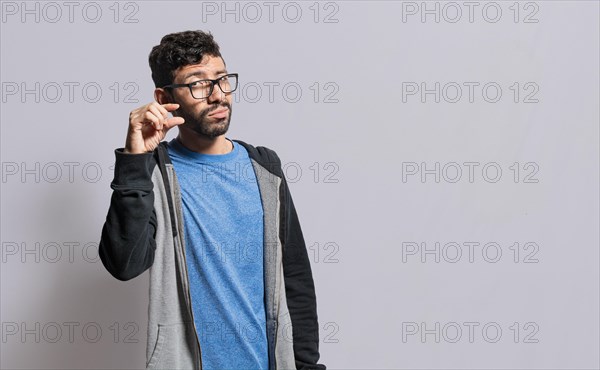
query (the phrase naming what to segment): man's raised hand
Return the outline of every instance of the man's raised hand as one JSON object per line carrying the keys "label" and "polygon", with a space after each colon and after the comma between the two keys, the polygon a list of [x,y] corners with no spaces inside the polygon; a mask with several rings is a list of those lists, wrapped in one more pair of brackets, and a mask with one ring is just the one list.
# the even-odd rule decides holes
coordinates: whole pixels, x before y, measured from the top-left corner
{"label": "man's raised hand", "polygon": [[169,112],[173,111],[179,108],[179,104],[174,103],[160,104],[155,101],[134,110],[130,113],[129,120],[129,125],[125,148],[125,153],[137,154],[149,152],[153,151],[165,137],[167,132],[173,127],[184,123],[183,117],[168,117]]}

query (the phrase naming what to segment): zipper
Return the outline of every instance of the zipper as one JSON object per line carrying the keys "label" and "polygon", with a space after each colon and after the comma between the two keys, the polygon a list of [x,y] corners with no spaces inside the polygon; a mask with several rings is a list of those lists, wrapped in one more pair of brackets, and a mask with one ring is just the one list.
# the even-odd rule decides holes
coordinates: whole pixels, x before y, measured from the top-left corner
{"label": "zipper", "polygon": [[[200,342],[195,323],[195,320],[191,302],[191,295],[189,287],[189,278],[187,269],[187,265],[186,252],[181,241],[184,237],[182,233],[178,232],[178,238],[180,239],[179,246],[180,251],[183,257],[184,266],[185,267],[181,269],[184,275],[184,281],[186,285],[185,289],[186,297],[186,302],[190,315],[192,319],[192,324],[194,331],[195,336],[197,343],[196,352],[195,350],[196,362],[200,365],[199,369],[203,368],[202,367],[201,362],[201,353]],[[175,190],[170,189],[174,194]],[[172,215],[173,219],[176,215]]]}
{"label": "zipper", "polygon": [[199,366],[199,370],[202,368],[201,357],[201,351],[200,342],[195,324],[195,320],[191,302],[191,294],[189,288],[189,279],[187,271],[187,263],[185,250],[182,246],[181,240],[185,237],[179,231],[176,226],[175,207],[174,201],[175,191],[171,186],[169,175],[167,172],[165,153],[161,151],[161,149],[168,150],[165,148],[158,147],[159,161],[159,165],[164,172],[163,179],[168,196],[169,210],[172,222],[172,226],[174,238],[180,238],[179,248],[183,257],[184,266],[181,270],[184,276],[183,282],[186,284],[185,291],[186,304],[192,319],[192,324],[197,344],[194,355],[196,362]]}
{"label": "zipper", "polygon": [[[191,303],[191,295],[189,287],[189,279],[187,271],[187,263],[186,256],[184,248],[182,248],[180,242],[180,249],[182,253],[185,266],[185,269],[182,269],[184,273],[185,277],[186,289],[185,288],[186,296],[187,300],[186,301],[190,314],[192,318],[192,324],[194,331],[195,336],[197,343],[196,354],[195,352],[197,362],[200,366],[199,369],[202,369],[201,362],[201,353],[200,342],[195,324],[195,320]],[[181,239],[181,234],[180,237]]]}

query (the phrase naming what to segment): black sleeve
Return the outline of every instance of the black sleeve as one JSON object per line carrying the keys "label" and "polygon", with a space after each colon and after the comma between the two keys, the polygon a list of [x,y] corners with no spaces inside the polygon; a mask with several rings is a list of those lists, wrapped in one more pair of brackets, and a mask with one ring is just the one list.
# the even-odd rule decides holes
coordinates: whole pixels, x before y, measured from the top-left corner
{"label": "black sleeve", "polygon": [[126,154],[120,149],[116,149],[115,153],[116,159],[115,163],[114,178],[111,184],[113,191],[107,216],[102,231],[99,247],[99,256],[106,269],[116,278],[123,281],[129,280],[141,274],[151,266],[154,260],[156,220],[156,214],[154,208],[154,200],[153,185],[151,177],[156,161],[152,153],[136,154]]}
{"label": "black sleeve", "polygon": [[282,224],[284,229],[283,254],[283,262],[285,285],[288,308],[292,320],[293,344],[296,365],[296,369],[313,369],[324,370],[327,366],[317,363],[320,357],[319,350],[319,327],[317,313],[316,297],[310,262],[298,217],[289,188],[284,176],[282,176],[282,187],[283,207]]}

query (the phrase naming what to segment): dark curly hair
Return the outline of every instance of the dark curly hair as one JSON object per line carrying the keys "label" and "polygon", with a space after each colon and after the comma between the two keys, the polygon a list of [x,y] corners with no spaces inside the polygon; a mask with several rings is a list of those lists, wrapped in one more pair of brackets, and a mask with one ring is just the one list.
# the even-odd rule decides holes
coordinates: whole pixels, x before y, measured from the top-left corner
{"label": "dark curly hair", "polygon": [[160,45],[154,46],[149,55],[149,62],[152,73],[152,78],[156,87],[160,87],[171,84],[173,82],[175,71],[182,66],[199,63],[205,54],[215,57],[221,57],[219,45],[214,40],[213,35],[209,32],[198,31],[186,31],[165,35],[161,40]]}

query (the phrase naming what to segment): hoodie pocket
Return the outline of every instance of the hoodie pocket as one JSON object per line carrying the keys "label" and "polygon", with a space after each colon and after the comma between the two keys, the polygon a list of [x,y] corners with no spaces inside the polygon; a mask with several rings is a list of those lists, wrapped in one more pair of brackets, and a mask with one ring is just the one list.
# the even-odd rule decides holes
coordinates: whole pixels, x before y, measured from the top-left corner
{"label": "hoodie pocket", "polygon": [[172,324],[158,324],[158,329],[157,340],[153,352],[147,365],[147,369],[159,369],[168,368],[173,369],[186,368],[190,369],[194,367],[194,337],[195,333],[191,322],[184,322]]}

